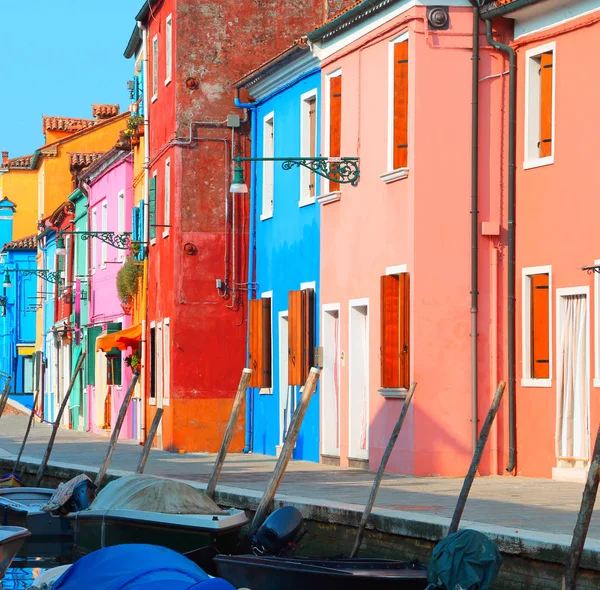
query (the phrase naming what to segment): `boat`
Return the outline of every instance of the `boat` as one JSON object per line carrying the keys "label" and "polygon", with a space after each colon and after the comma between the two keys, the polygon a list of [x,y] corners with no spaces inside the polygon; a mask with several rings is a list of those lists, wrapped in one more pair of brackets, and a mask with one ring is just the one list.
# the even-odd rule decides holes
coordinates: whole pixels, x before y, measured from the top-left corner
{"label": "boat", "polygon": [[30,535],[29,531],[22,527],[4,526],[0,526],[0,580],[3,578],[6,571],[21,548],[23,544]]}
{"label": "boat", "polygon": [[26,590],[48,590],[52,588],[55,583],[73,564],[66,564],[46,570],[39,575],[31,586]]}
{"label": "boat", "polygon": [[222,510],[199,489],[180,481],[149,475],[137,474],[123,477],[108,484],[97,496],[88,509],[69,514],[68,518],[73,534],[74,549],[77,555],[84,555],[101,548],[124,544],[148,543],[170,548],[181,554],[214,545],[220,552],[229,553],[235,550],[239,531],[248,521],[244,511],[234,509]]}
{"label": "boat", "polygon": [[21,480],[17,475],[13,473],[9,473],[2,476],[0,476],[0,488],[23,487],[23,484]]}

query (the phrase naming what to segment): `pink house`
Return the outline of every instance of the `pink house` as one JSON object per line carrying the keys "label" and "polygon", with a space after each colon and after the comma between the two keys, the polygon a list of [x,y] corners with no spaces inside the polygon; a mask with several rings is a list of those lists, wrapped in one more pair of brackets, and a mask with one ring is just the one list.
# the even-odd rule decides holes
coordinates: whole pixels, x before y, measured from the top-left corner
{"label": "pink house", "polygon": [[[97,238],[89,239],[88,267],[89,295],[88,355],[93,355],[91,372],[95,377],[93,385],[88,385],[88,429],[97,432],[110,430],[114,424],[132,376],[132,370],[124,363],[131,350],[123,352],[115,349],[108,352],[101,351],[96,344],[97,338],[108,333],[119,331],[130,326],[131,320],[127,310],[123,308],[117,294],[116,277],[127,256],[127,250],[117,248]],[[131,232],[133,158],[130,152],[113,149],[96,162],[85,175],[84,183],[88,196],[89,230],[93,232],[107,231],[116,233]],[[136,434],[137,401],[133,401],[130,405],[121,433],[121,437],[132,438]]]}
{"label": "pink house", "polygon": [[[502,171],[501,109],[493,110],[490,105],[502,103],[504,58],[486,45],[483,22],[479,24],[481,46],[480,77],[489,81],[481,83],[480,120],[486,123],[480,134],[492,140],[479,148],[486,173],[480,177],[480,210],[476,234],[480,264],[476,409],[474,416],[471,367],[471,151],[473,10],[468,3],[443,9],[438,18],[430,18],[429,8],[409,2],[380,2],[346,12],[309,35],[322,67],[323,156],[360,156],[361,179],[357,187],[324,182],[321,193],[321,306],[324,355],[321,403],[321,453],[324,461],[376,469],[411,382],[419,383],[404,428],[387,468],[393,472],[418,475],[465,475],[473,452],[473,422],[482,424],[500,375],[500,319],[489,311],[497,305],[489,287],[500,280],[496,247],[503,219],[490,203],[500,203],[498,193]],[[482,462],[481,473],[498,473],[503,467],[504,409]]]}

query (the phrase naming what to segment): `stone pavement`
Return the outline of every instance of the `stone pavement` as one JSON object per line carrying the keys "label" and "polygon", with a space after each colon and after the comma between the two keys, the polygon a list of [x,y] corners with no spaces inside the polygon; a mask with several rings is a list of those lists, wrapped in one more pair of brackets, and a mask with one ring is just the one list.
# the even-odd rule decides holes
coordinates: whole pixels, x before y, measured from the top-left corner
{"label": "stone pavement", "polygon": [[[581,501],[583,484],[547,480],[497,476],[477,478],[470,494],[463,518],[468,521],[518,530],[523,529],[571,536]],[[374,474],[361,470],[335,467],[300,461],[291,461],[279,491],[280,495],[299,497],[307,501],[341,503],[353,505],[360,510],[367,501]],[[410,513],[451,518],[463,479],[439,477],[420,478],[386,475],[379,491],[376,507]],[[97,470],[106,454],[108,437],[60,429],[50,462],[69,463]],[[174,454],[153,450],[148,461],[145,473],[207,483],[216,456],[202,453]],[[232,454],[226,461],[220,481],[221,485],[257,492],[262,492],[275,465],[275,458],[254,454]],[[28,419],[23,416],[4,416],[0,421],[0,460],[17,455]],[[134,471],[142,448],[135,442],[124,441],[118,444],[111,465],[111,470]],[[24,459],[39,462],[45,450],[50,432],[50,426],[35,423],[24,453]],[[600,541],[600,515],[595,514],[587,538]]]}

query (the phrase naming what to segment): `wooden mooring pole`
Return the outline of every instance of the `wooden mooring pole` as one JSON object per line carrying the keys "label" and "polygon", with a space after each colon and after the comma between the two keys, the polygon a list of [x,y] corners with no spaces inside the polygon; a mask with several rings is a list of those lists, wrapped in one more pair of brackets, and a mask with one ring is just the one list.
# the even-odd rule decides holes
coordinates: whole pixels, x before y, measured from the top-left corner
{"label": "wooden mooring pole", "polygon": [[231,441],[240,410],[244,401],[252,373],[252,369],[244,368],[240,380],[231,413],[222,444],[214,465],[212,474],[207,487],[206,494],[213,499],[216,488]]}
{"label": "wooden mooring pole", "polygon": [[8,402],[10,391],[11,376],[9,374],[7,381],[0,397],[0,417],[1,417]]}
{"label": "wooden mooring pole", "polygon": [[49,442],[43,459],[39,467],[35,482],[34,487],[39,487],[46,467],[50,457],[60,423],[65,410],[70,398],[71,393],[78,375],[82,368],[86,355],[86,351],[83,351],[79,358],[74,371],[72,375],[70,383],[55,420]]}
{"label": "wooden mooring pole", "polygon": [[34,399],[27,427],[16,461],[13,469],[13,473],[18,476],[18,470],[23,452],[30,433],[31,427],[32,427],[35,415],[35,410],[37,406],[39,398],[40,392],[38,391]]}
{"label": "wooden mooring pole", "polygon": [[300,401],[294,413],[279,457],[274,470],[259,506],[256,512],[250,528],[249,534],[252,535],[259,527],[263,522],[271,507],[275,495],[280,484],[286,468],[291,458],[301,425],[311,399],[316,387],[320,374],[320,370],[313,367],[310,371],[309,375],[304,387]]}
{"label": "wooden mooring pole", "polygon": [[140,374],[140,372],[135,370],[124,399],[121,405],[117,420],[112,432],[111,438],[103,464],[94,482],[97,488],[100,488],[106,474],[112,458],[125,417],[127,410]]}
{"label": "wooden mooring pole", "polygon": [[584,547],[596,499],[600,477],[600,426],[597,432],[595,444],[586,482],[583,493],[580,509],[574,531],[565,574],[562,587],[565,590],[576,590],[576,583],[578,570]]}
{"label": "wooden mooring pole", "polygon": [[480,433],[479,437],[469,470],[463,484],[451,522],[447,535],[457,532],[458,528],[470,490],[479,466],[492,424],[496,416],[506,385],[502,380],[498,385],[492,404]]}
{"label": "wooden mooring pole", "polygon": [[143,448],[139,461],[136,473],[141,474],[144,472],[145,466],[157,431],[164,411],[163,408],[157,408],[154,418]]}
{"label": "wooden mooring pole", "polygon": [[405,399],[400,415],[393,430],[382,458],[373,484],[371,490],[369,498],[364,510],[358,529],[354,545],[350,557],[353,558],[358,554],[364,534],[365,529],[376,499],[377,494],[389,459],[403,425],[406,416],[417,385],[414,381],[410,387]]}

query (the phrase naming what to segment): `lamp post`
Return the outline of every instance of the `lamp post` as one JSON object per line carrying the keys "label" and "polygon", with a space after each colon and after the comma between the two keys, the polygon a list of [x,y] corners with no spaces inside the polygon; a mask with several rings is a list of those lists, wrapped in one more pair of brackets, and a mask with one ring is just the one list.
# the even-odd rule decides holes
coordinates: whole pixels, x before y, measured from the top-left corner
{"label": "lamp post", "polygon": [[267,161],[280,162],[283,170],[289,170],[296,167],[304,167],[318,175],[331,181],[342,184],[349,184],[356,187],[360,178],[359,157],[244,157],[239,155],[232,159],[235,164],[233,181],[230,188],[230,192],[236,194],[244,194],[249,191],[244,179],[243,162],[263,162]]}
{"label": "lamp post", "polygon": [[125,250],[129,248],[132,242],[131,239],[131,232],[92,231],[64,231],[60,230],[57,239],[56,254],[59,255],[65,255],[66,251],[64,239],[64,235],[80,235],[82,240],[86,241],[92,238],[96,238],[116,248]]}
{"label": "lamp post", "polygon": [[48,282],[60,284],[62,280],[60,272],[43,269],[5,269],[3,283],[3,288],[11,288],[12,284],[9,273],[20,273],[26,276],[29,275],[35,275]]}

